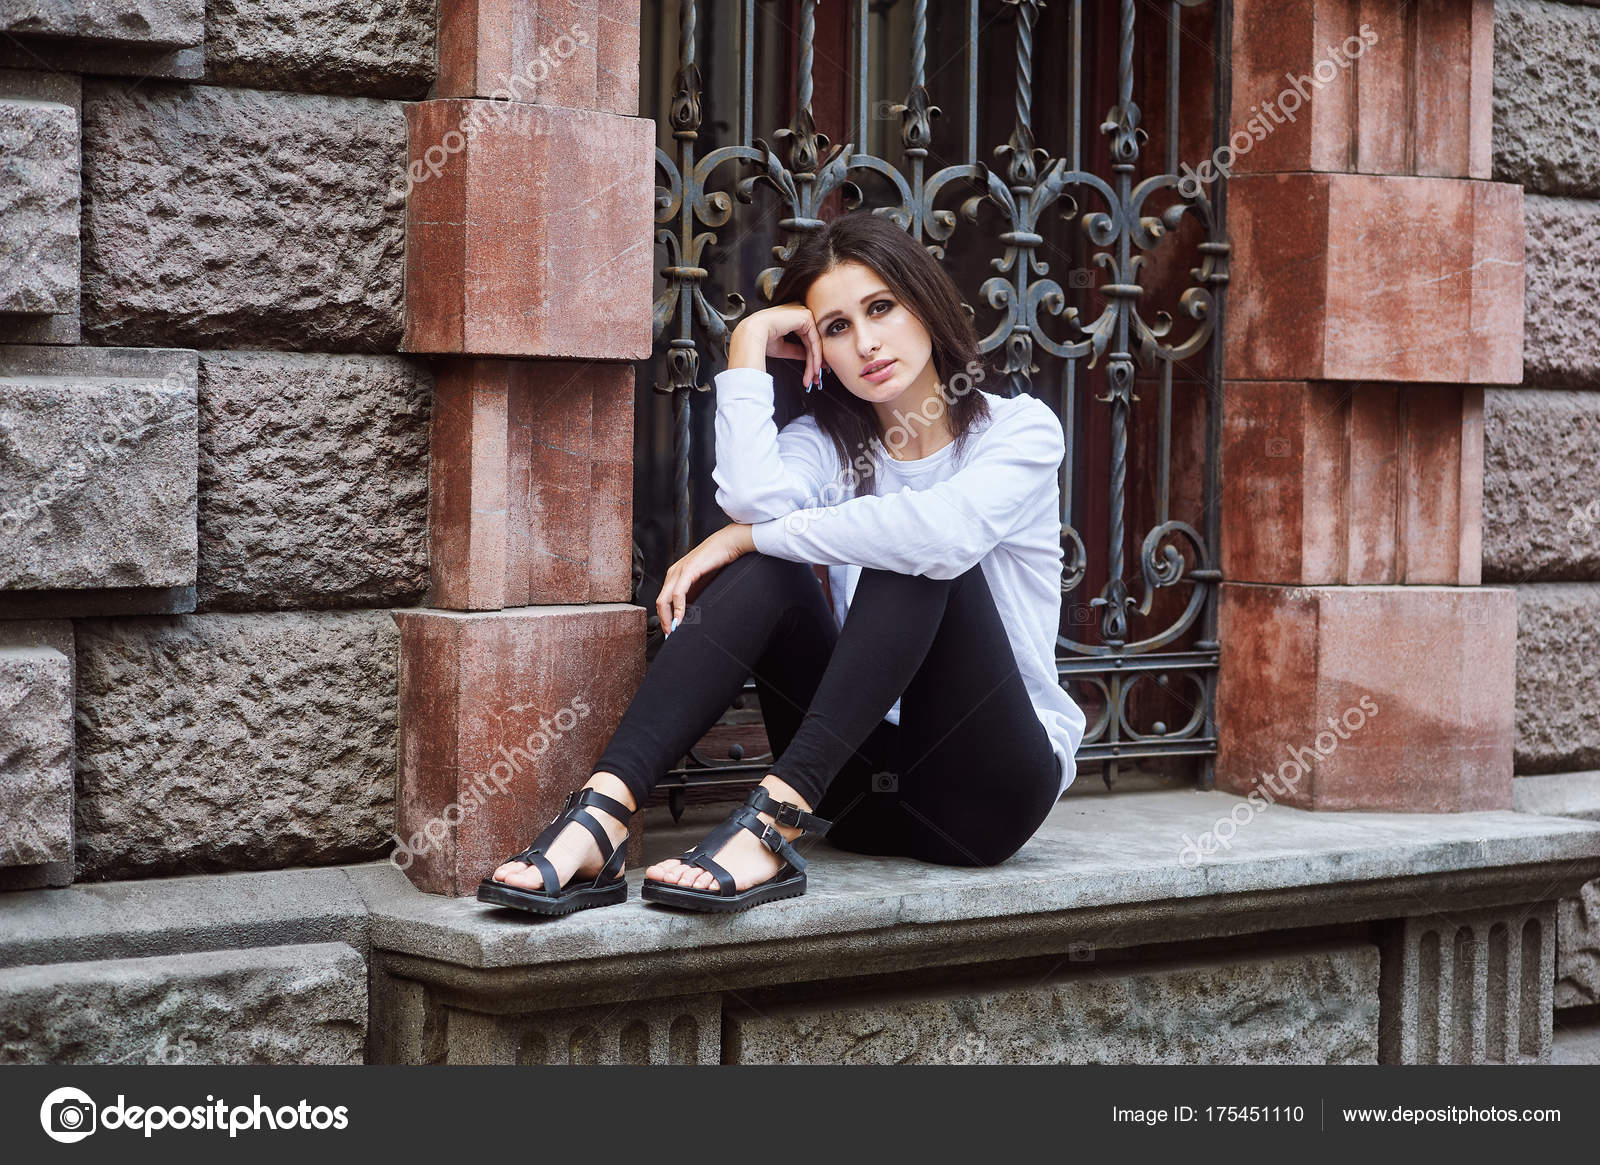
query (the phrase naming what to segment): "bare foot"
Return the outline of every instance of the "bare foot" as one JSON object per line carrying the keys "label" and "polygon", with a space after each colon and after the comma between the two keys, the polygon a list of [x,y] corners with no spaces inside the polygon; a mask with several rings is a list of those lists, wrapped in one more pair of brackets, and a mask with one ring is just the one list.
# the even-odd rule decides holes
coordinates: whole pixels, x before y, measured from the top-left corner
{"label": "bare foot", "polygon": [[[710,856],[733,877],[736,891],[741,891],[773,877],[783,867],[783,860],[769,849],[749,830],[741,829],[720,849]],[[675,857],[648,866],[644,874],[647,879],[694,889],[720,891],[720,883],[710,872],[698,866],[684,863]],[[813,807],[790,786],[775,775],[769,773],[759,784],[776,800],[792,803],[809,812]],[[770,813],[760,813],[760,819],[774,826],[785,839],[791,842],[805,830],[777,824]]]}
{"label": "bare foot", "polygon": [[[570,821],[543,854],[555,869],[564,887],[576,874],[590,880],[600,873],[605,862],[596,841],[582,823]],[[528,863],[514,861],[501,864],[492,874],[493,879],[522,889],[539,890],[544,888],[542,876],[537,868]],[[621,779],[609,773],[595,773],[584,786],[613,798],[631,810],[637,808],[633,796]],[[613,847],[626,843],[629,826],[597,806],[584,806],[583,812],[592,814],[601,825]]]}

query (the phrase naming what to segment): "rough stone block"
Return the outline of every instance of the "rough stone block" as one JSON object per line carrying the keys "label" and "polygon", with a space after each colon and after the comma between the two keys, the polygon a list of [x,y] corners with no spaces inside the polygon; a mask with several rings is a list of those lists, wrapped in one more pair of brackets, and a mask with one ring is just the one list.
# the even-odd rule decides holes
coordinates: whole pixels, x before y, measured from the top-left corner
{"label": "rough stone block", "polygon": [[[475,894],[479,881],[511,854],[523,848],[558,812],[568,792],[584,784],[644,675],[644,609],[630,604],[526,607],[495,614],[459,614],[418,609],[395,612],[401,635],[399,783],[393,860],[417,887],[430,893],[458,896]],[[638,860],[639,818],[635,817],[629,860]]]}
{"label": "rough stone block", "polygon": [[0,867],[30,866],[71,860],[72,850],[73,778],[72,670],[68,658],[53,647],[0,646]]}
{"label": "rough stone block", "polygon": [[17,35],[39,35],[99,42],[126,42],[140,45],[199,46],[204,38],[204,0],[45,0],[0,12],[0,30]]}
{"label": "rough stone block", "polygon": [[[75,345],[81,341],[79,284],[81,275],[79,232],[81,212],[81,132],[82,80],[77,74],[44,72],[37,60],[30,60],[26,69],[0,68],[0,101],[68,108],[72,113],[74,146],[71,161],[74,177],[71,197],[74,205],[70,227],[72,235],[70,301],[52,314],[0,311],[0,344],[34,344]],[[0,250],[11,245],[6,223],[16,211],[0,214]],[[0,65],[4,65],[7,45],[18,51],[17,44],[0,35]],[[0,188],[17,193],[15,178],[0,177]],[[28,181],[39,176],[33,172],[25,172]],[[31,200],[35,195],[29,191],[24,197]]]}
{"label": "rough stone block", "polygon": [[395,761],[398,635],[389,612],[230,614],[81,620],[78,630],[78,854],[80,878],[103,879],[183,872],[260,869],[361,860],[379,856],[392,826]]}
{"label": "rough stone block", "polygon": [[431,606],[454,609],[493,609],[539,603],[626,602],[632,591],[633,367],[623,364],[461,359],[440,361],[432,434],[430,512]]}
{"label": "rough stone block", "polygon": [[1233,165],[1234,172],[1321,171],[1487,178],[1490,173],[1491,103],[1495,0],[1378,0],[1235,0],[1233,27],[1233,109],[1229,124],[1242,146]]}
{"label": "rough stone block", "polygon": [[1516,661],[1516,766],[1518,773],[1550,773],[1600,768],[1600,715],[1594,696],[1600,689],[1600,584],[1548,583],[1517,585],[1518,623]]}
{"label": "rough stone block", "polygon": [[649,356],[651,336],[654,123],[649,119],[520,103],[449,99],[407,104],[410,170],[397,189],[407,196],[405,351],[429,353],[632,360]]}
{"label": "rough stone block", "polygon": [[553,4],[546,0],[440,0],[439,97],[497,98],[631,115],[638,113],[640,37],[638,0],[586,0]]}
{"label": "rough stone block", "polygon": [[1224,385],[1222,457],[1223,513],[1221,553],[1225,577],[1237,581],[1310,584],[1426,583],[1472,586],[1481,580],[1480,519],[1482,488],[1482,388],[1447,386],[1240,381]]}
{"label": "rough stone block", "polygon": [[196,359],[193,353],[15,347],[0,350],[0,527],[10,550],[0,561],[0,588],[29,591],[75,588],[177,588],[194,585],[197,440]]}
{"label": "rough stone block", "polygon": [[1600,200],[1528,196],[1524,205],[1527,261],[1525,369],[1528,383],[1547,388],[1600,388],[1600,314],[1594,307],[1600,300]]}
{"label": "rough stone block", "polygon": [[84,86],[84,328],[103,342],[313,350],[393,350],[400,337],[404,250],[404,190],[392,184],[405,167],[405,125],[396,103],[358,98],[333,98],[210,86],[92,79]]}
{"label": "rough stone block", "polygon": [[1219,745],[1216,788],[1315,810],[1381,810],[1452,813],[1512,807],[1513,714],[1522,719],[1520,689],[1513,700],[1517,639],[1515,596],[1512,590],[1421,586],[1295,587],[1225,583],[1220,608]]}
{"label": "rough stone block", "polygon": [[1600,138],[1600,71],[1596,67],[1596,45],[1600,43],[1600,8],[1538,0],[1495,0],[1493,135],[1495,179],[1522,185],[1530,192],[1600,197],[1600,159],[1592,145]]}
{"label": "rough stone block", "polygon": [[425,98],[434,75],[435,7],[433,0],[373,0],[320,3],[303,0],[209,0],[205,14],[206,79],[213,83],[249,88],[395,98]]}
{"label": "rough stone block", "polygon": [[1485,442],[1483,545],[1483,575],[1488,580],[1509,582],[1581,580],[1600,580],[1600,392],[1523,389],[1493,389],[1485,391],[1484,416]]}
{"label": "rough stone block", "polygon": [[418,362],[396,357],[332,356],[288,353],[212,352],[200,355],[198,604],[203,611],[410,604],[421,600],[427,585],[427,532],[430,375]]}
{"label": "rough stone block", "polygon": [[79,269],[78,229],[80,180],[78,115],[74,108],[67,104],[0,99],[0,313],[61,314],[77,310]]}
{"label": "rough stone block", "polygon": [[1276,953],[1223,961],[1200,960],[1070,972],[1039,982],[988,984],[930,992],[897,992],[755,1008],[729,1006],[723,1059],[735,1064],[1370,1064],[1378,1062],[1377,948],[1355,943],[1327,948]]}
{"label": "rough stone block", "polygon": [[1600,1004],[1600,880],[1585,884],[1578,896],[1560,901],[1557,912],[1557,958],[1554,1007],[1558,1009]]}
{"label": "rough stone block", "polygon": [[1543,902],[1406,918],[1385,925],[1380,941],[1382,961],[1380,1061],[1386,1064],[1511,1064],[1548,1062],[1551,1056],[1552,988],[1555,972],[1555,903]]}
{"label": "rough stone block", "polygon": [[1516,186],[1468,180],[1350,174],[1296,173],[1236,176],[1230,184],[1228,224],[1233,246],[1224,374],[1231,379],[1300,380],[1374,380],[1460,384],[1519,383],[1523,374],[1523,272],[1522,191]]}
{"label": "rough stone block", "polygon": [[138,958],[14,967],[0,972],[0,1063],[141,1064],[361,1064],[367,1024],[367,978],[362,955],[344,943],[320,943]]}
{"label": "rough stone block", "polygon": [[[76,679],[74,633],[70,620],[0,620],[0,649],[13,648],[57,653],[66,660],[67,668],[65,715],[69,752],[67,758],[65,787],[68,847],[59,859],[28,865],[0,865],[0,891],[70,886],[73,878],[72,843],[74,785],[71,747],[73,730]],[[7,762],[0,758],[0,770],[7,770]],[[5,832],[5,822],[0,820],[0,836]]]}

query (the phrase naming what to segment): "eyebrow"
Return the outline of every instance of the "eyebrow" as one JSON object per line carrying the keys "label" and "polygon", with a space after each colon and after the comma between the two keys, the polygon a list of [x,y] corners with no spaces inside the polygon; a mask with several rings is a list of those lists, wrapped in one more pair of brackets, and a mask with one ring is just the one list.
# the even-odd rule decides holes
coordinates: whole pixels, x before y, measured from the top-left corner
{"label": "eyebrow", "polygon": [[[888,288],[880,288],[861,298],[860,303],[865,304],[880,297],[892,295]],[[839,309],[834,309],[821,317],[817,322],[820,327],[834,316],[842,314]]]}

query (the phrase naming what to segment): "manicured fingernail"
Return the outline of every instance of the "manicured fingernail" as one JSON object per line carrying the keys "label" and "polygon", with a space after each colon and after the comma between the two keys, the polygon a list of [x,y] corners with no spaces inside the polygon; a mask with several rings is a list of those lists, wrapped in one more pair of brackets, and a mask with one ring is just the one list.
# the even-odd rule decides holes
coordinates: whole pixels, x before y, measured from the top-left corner
{"label": "manicured fingernail", "polygon": [[674,617],[674,618],[670,626],[670,631],[676,631],[681,621],[681,617]]}

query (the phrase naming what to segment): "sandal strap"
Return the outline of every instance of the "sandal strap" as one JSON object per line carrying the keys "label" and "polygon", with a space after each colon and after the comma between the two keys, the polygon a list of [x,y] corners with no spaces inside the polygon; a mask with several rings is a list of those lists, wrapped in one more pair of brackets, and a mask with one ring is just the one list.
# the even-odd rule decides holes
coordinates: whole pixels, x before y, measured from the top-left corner
{"label": "sandal strap", "polygon": [[561,893],[560,878],[555,868],[546,858],[539,854],[529,854],[528,863],[538,869],[543,879],[542,888],[539,892],[554,895]]}
{"label": "sandal strap", "polygon": [[780,801],[773,797],[762,786],[756,785],[746,800],[746,804],[761,812],[769,813],[782,825],[800,828],[807,832],[825,834],[833,823],[790,802]]}
{"label": "sandal strap", "polygon": [[700,854],[691,859],[687,864],[695,865],[710,872],[717,881],[719,896],[730,897],[737,893],[734,880],[730,874],[707,854]]}
{"label": "sandal strap", "polygon": [[578,793],[577,800],[582,805],[594,806],[606,812],[623,823],[627,823],[634,812],[615,799],[592,788],[582,788]]}
{"label": "sandal strap", "polygon": [[769,849],[797,871],[804,872],[807,862],[774,825],[762,820],[759,814],[765,811],[784,824],[825,833],[831,822],[802,810],[798,806],[772,798],[758,785],[743,804],[736,808],[695,845],[678,856],[680,862],[706,869],[717,880],[719,896],[731,896],[736,893],[734,880],[712,856],[721,849],[742,829],[752,832]]}
{"label": "sandal strap", "polygon": [[806,867],[806,861],[773,825],[761,820],[755,807],[747,804],[736,810],[729,820],[755,834],[762,844],[802,873]]}
{"label": "sandal strap", "polygon": [[626,846],[614,846],[601,823],[585,810],[586,805],[599,808],[625,823],[635,812],[611,797],[590,788],[582,788],[569,792],[562,809],[527,849],[509,858],[506,862],[519,861],[539,868],[549,887],[555,879],[555,869],[536,857],[546,851],[564,829],[573,822],[580,824],[590,833],[602,854],[603,864],[600,877],[615,876],[620,863],[616,860],[618,855],[625,853]]}

